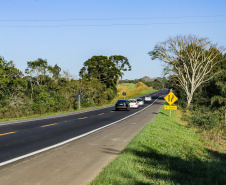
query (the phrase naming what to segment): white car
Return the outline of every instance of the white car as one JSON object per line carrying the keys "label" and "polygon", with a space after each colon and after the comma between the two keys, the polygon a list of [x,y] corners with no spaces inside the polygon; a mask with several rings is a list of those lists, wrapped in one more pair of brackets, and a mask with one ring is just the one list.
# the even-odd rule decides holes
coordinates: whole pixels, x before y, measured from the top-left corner
{"label": "white car", "polygon": [[139,106],[144,106],[144,102],[142,98],[138,98],[136,99],[137,101]]}
{"label": "white car", "polygon": [[128,100],[129,102],[130,108],[138,108],[139,107],[138,103],[136,99],[130,99]]}
{"label": "white car", "polygon": [[145,96],[145,101],[151,101],[152,100],[151,96],[147,95],[149,96]]}

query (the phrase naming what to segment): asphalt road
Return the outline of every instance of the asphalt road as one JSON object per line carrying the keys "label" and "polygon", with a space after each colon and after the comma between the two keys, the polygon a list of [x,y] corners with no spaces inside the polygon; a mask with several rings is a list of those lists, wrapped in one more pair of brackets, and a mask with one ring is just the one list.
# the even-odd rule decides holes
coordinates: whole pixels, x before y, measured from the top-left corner
{"label": "asphalt road", "polygon": [[[0,151],[1,161],[7,160],[23,155],[57,143],[69,138],[75,137],[93,129],[97,129],[115,121],[122,119],[133,114],[134,115],[118,122],[110,126],[92,133],[87,136],[68,143],[54,149],[46,151],[10,164],[0,167],[0,180],[1,184],[85,184],[94,178],[100,170],[112,160],[144,126],[152,120],[159,111],[164,102],[163,98],[156,101],[157,97],[166,95],[166,91],[162,91],[151,95],[155,103],[151,105],[154,102],[146,102],[145,106],[136,110],[126,111],[114,111],[113,107],[106,108],[83,113],[79,113],[72,115],[48,119],[43,119],[26,122],[20,122],[11,124],[7,123],[0,126]],[[134,114],[139,110],[139,114]]]}

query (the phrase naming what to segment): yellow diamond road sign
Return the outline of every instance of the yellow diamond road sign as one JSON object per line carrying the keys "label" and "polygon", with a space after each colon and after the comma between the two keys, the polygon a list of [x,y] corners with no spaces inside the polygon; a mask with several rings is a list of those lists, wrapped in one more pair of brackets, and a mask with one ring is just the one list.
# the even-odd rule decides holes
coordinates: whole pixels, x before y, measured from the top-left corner
{"label": "yellow diamond road sign", "polygon": [[179,99],[171,92],[163,98],[171,105]]}

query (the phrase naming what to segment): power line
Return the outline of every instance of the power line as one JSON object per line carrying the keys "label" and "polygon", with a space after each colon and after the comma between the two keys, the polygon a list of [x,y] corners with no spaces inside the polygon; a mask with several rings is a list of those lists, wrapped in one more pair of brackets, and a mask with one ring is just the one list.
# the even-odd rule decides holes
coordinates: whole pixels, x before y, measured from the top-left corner
{"label": "power line", "polygon": [[136,24],[101,24],[103,25],[99,24],[90,24],[84,25],[86,24],[80,25],[61,25],[45,26],[25,26],[27,25],[23,26],[0,26],[2,28],[24,28],[29,27],[33,28],[40,27],[46,28],[50,27],[48,28],[55,27],[102,27],[119,26],[142,26],[159,25],[169,25],[186,24],[201,24],[218,23],[225,23],[226,21],[206,21],[204,22],[187,22],[171,23],[173,22],[169,23],[152,23]]}
{"label": "power line", "polygon": [[213,15],[211,16],[187,16],[169,17],[155,17],[139,18],[89,18],[85,19],[85,18],[81,19],[77,18],[79,19],[47,19],[34,20],[36,19],[26,20],[27,19],[21,20],[23,19],[19,20],[0,20],[0,22],[58,22],[75,21],[106,21],[123,20],[143,20],[160,19],[173,19],[190,18],[207,18],[222,17],[226,17],[226,15]]}

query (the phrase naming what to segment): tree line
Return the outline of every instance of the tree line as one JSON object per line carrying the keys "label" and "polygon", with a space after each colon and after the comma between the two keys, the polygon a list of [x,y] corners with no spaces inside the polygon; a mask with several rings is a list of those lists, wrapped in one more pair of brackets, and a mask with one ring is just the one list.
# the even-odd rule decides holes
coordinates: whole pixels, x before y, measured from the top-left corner
{"label": "tree line", "polygon": [[69,78],[68,74],[61,75],[61,69],[58,65],[50,66],[46,60],[39,58],[34,61],[27,61],[27,67],[24,73],[15,67],[13,61],[7,61],[2,57],[0,57],[0,119],[9,118],[15,118],[28,116],[38,114],[44,114],[52,112],[66,111],[78,109],[78,102],[76,99],[76,95],[80,92],[83,96],[81,103],[81,107],[88,107],[105,104],[112,100],[117,94],[117,89],[116,87],[120,77],[123,75],[123,71],[131,70],[131,67],[127,58],[119,55],[109,56],[94,56],[84,62],[84,66],[79,73],[80,78],[78,79]]}
{"label": "tree line", "polygon": [[119,81],[120,85],[122,83],[132,83],[137,84],[135,83],[141,82],[143,83],[149,87],[151,87],[156,90],[163,89],[168,87],[168,79],[165,77],[160,77],[154,78],[152,79],[146,76],[138,79],[130,80],[126,79],[122,80]]}

